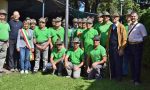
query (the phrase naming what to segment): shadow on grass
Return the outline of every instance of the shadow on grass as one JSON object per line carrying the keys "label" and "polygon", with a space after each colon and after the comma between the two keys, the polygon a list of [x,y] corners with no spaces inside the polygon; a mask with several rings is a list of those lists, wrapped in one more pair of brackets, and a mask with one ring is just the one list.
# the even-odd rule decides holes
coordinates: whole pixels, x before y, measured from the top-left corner
{"label": "shadow on grass", "polygon": [[105,78],[101,80],[85,80],[85,84],[83,84],[79,86],[76,87],[76,90],[150,90],[150,84],[149,86],[150,80],[150,76],[149,78],[150,74],[150,70],[143,68],[142,75],[142,82],[143,80],[142,84],[138,85],[140,86],[135,86],[134,84],[130,82],[130,76],[124,77],[123,76],[123,80],[121,82],[113,80],[110,80],[108,77],[108,76]]}

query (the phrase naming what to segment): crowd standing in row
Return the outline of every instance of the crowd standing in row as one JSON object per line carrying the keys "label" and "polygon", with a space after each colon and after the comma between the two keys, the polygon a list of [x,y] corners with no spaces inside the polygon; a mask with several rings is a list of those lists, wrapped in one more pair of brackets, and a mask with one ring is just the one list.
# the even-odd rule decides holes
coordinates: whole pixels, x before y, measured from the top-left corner
{"label": "crowd standing in row", "polygon": [[[35,64],[33,67],[32,73],[37,73],[41,66],[42,65],[42,72],[48,72],[49,69],[52,69],[52,74],[56,74],[57,70],[57,75],[61,76],[63,73],[64,67],[67,72],[67,77],[79,78],[81,73],[87,75],[88,79],[102,79],[102,70],[106,64],[107,60],[110,64],[110,73],[111,79],[114,79],[120,81],[122,80],[122,76],[128,74],[128,64],[130,61],[131,68],[132,82],[136,85],[140,84],[141,65],[143,45],[143,41],[147,35],[146,29],[145,29],[144,25],[138,22],[138,14],[135,12],[131,12],[126,14],[126,24],[119,23],[120,15],[116,12],[111,15],[107,12],[99,13],[97,17],[97,23],[93,25],[93,18],[85,18],[81,19],[73,18],[73,25],[68,31],[68,36],[69,48],[65,48],[64,43],[64,38],[65,32],[64,28],[65,24],[65,20],[63,20],[59,17],[52,19],[52,27],[46,27],[47,19],[42,17],[38,21],[38,27],[35,19],[26,18],[22,23],[19,19],[20,15],[18,11],[14,11],[10,21],[7,23],[6,19],[7,13],[3,8],[0,12],[0,73],[3,73],[3,66],[5,62],[7,51],[8,46],[9,54],[8,64],[10,72],[14,72],[19,70],[21,74],[28,73],[31,68],[30,60],[34,60]],[[44,61],[40,65],[40,60]],[[35,58],[33,57],[33,53],[35,54]],[[113,18],[111,23],[110,18]]]}

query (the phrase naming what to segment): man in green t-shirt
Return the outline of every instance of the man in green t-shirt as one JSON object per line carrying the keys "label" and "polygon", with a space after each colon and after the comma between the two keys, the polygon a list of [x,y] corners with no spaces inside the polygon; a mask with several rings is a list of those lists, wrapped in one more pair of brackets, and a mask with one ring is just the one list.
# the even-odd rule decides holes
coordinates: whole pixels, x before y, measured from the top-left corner
{"label": "man in green t-shirt", "polygon": [[81,71],[81,67],[82,67],[84,63],[83,58],[84,58],[83,54],[84,52],[83,51],[79,46],[80,42],[79,38],[75,37],[73,41],[73,48],[67,51],[67,53],[65,59],[65,67],[67,71],[68,75],[67,77],[71,77],[72,73],[73,70],[73,78],[79,78],[80,76]]}
{"label": "man in green t-shirt", "polygon": [[41,53],[43,56],[43,60],[42,58],[43,62],[43,71],[45,71],[47,63],[48,63],[48,49],[50,44],[50,46],[51,50],[53,46],[51,42],[51,37],[49,33],[49,31],[46,26],[46,21],[47,23],[46,18],[40,18],[39,21],[39,29],[36,29],[34,32],[34,43],[36,47],[36,56],[35,61],[34,72],[37,72],[39,68],[39,62],[41,58]]}
{"label": "man in green t-shirt", "polygon": [[98,34],[97,30],[96,30],[92,28],[93,24],[93,20],[92,19],[88,19],[86,23],[87,25],[87,30],[84,30],[81,37],[82,43],[82,45],[80,46],[84,47],[84,50],[87,55],[88,53],[90,50],[89,50],[91,46],[92,48],[93,44],[93,40],[92,40],[96,34],[97,36]]}
{"label": "man in green t-shirt", "polygon": [[[93,40],[94,41],[94,45],[92,51],[91,49],[90,53],[88,57],[88,67],[87,71],[88,75],[88,79],[102,79],[101,73],[101,69],[106,61],[107,59],[106,55],[106,51],[104,47],[100,45],[100,37],[97,35],[96,35]],[[90,62],[92,62],[92,65],[90,65]]]}
{"label": "man in green t-shirt", "polygon": [[0,12],[0,75],[3,71],[3,67],[6,57],[7,50],[8,44],[9,35],[10,27],[8,23],[6,22],[6,18],[7,12],[5,10],[1,9]]}
{"label": "man in green t-shirt", "polygon": [[53,71],[53,75],[57,69],[58,70],[58,74],[59,76],[62,75],[63,65],[63,63],[65,56],[66,49],[63,47],[63,40],[62,42],[59,38],[56,42],[56,46],[58,47],[53,49],[51,54],[50,61]]}
{"label": "man in green t-shirt", "polygon": [[99,26],[99,33],[101,36],[101,37],[100,41],[102,46],[106,48],[106,44],[108,36],[109,28],[112,24],[112,22],[110,20],[110,14],[106,11],[104,11],[103,14],[104,21],[103,26],[102,24],[100,28]]}
{"label": "man in green t-shirt", "polygon": [[63,20],[59,17],[58,16],[55,20],[55,28],[54,29],[56,34],[58,38],[56,39],[60,38],[63,42],[64,40],[64,36],[65,32],[63,27],[61,25],[61,20]]}
{"label": "man in green t-shirt", "polygon": [[94,29],[96,29],[100,35],[100,27],[104,24],[103,21],[103,14],[101,13],[99,13],[97,17],[97,21],[99,21],[94,25]]}
{"label": "man in green t-shirt", "polygon": [[30,19],[30,28],[33,30],[35,30],[39,28],[37,25],[37,23],[35,19]]}

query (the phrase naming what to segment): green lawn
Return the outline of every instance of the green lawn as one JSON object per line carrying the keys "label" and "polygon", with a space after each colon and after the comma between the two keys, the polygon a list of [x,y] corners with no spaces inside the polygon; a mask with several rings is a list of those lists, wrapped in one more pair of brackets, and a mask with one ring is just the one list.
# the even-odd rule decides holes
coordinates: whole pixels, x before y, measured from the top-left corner
{"label": "green lawn", "polygon": [[99,81],[91,80],[84,80],[84,78],[74,79],[70,78],[60,77],[53,75],[47,74],[49,75],[43,75],[39,72],[40,73],[34,74],[22,75],[18,73],[13,73],[9,75],[4,75],[0,77],[0,90],[150,90],[150,72],[145,70],[142,75],[143,83],[139,86],[134,86],[130,81],[129,77],[124,78],[122,82],[118,82],[116,81],[110,80],[107,78]]}

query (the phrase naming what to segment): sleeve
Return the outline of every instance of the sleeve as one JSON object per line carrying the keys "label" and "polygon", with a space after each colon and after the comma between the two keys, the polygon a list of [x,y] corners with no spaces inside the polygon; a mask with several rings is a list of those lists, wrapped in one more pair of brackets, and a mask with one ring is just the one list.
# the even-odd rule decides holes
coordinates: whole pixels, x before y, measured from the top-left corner
{"label": "sleeve", "polygon": [[10,26],[8,23],[8,31],[11,31]]}
{"label": "sleeve", "polygon": [[84,61],[84,52],[85,51],[81,50],[81,61]]}
{"label": "sleeve", "polygon": [[20,48],[20,36],[21,30],[18,31],[17,42],[17,48]]}
{"label": "sleeve", "polygon": [[53,29],[48,28],[50,29],[47,29],[49,39],[50,38],[52,37],[52,33],[54,32],[50,31]]}
{"label": "sleeve", "polygon": [[123,39],[121,40],[123,40],[122,45],[123,48],[125,48],[127,41],[127,34],[126,29],[124,25],[122,25],[123,34],[122,35]]}
{"label": "sleeve", "polygon": [[140,30],[140,31],[143,37],[147,36],[147,32],[145,26],[142,24],[141,23]]}
{"label": "sleeve", "polygon": [[102,57],[106,56],[106,51],[104,47],[101,48],[101,53]]}
{"label": "sleeve", "polygon": [[55,54],[54,50],[53,48],[51,55],[49,56],[54,57],[54,52]]}
{"label": "sleeve", "polygon": [[95,28],[95,35],[98,35],[98,32]]}
{"label": "sleeve", "polygon": [[71,53],[71,51],[67,51],[66,55],[69,57]]}

